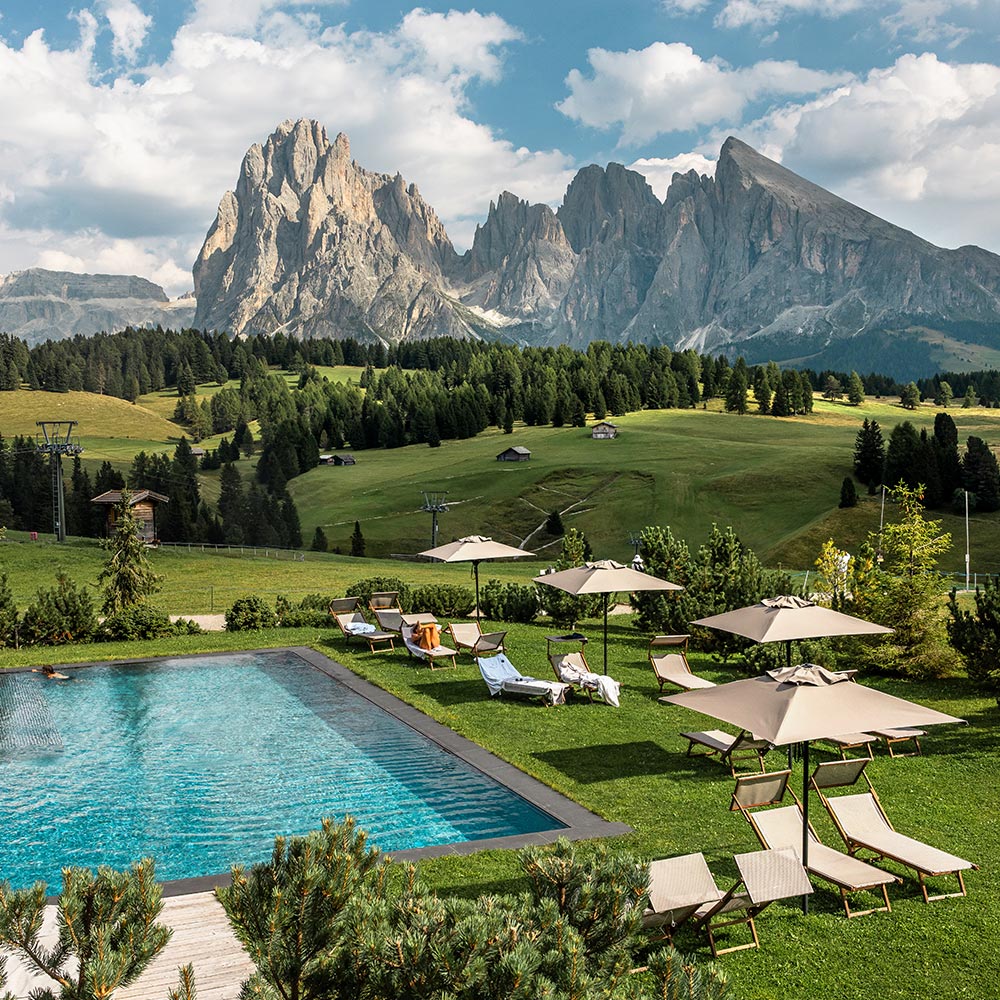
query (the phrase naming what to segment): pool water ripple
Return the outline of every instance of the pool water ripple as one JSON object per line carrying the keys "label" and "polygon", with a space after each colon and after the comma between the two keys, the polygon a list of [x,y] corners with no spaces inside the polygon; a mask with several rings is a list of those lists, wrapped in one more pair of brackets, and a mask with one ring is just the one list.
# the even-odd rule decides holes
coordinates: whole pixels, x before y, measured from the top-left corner
{"label": "pool water ripple", "polygon": [[[54,730],[39,737],[11,731],[25,711],[0,713],[0,794],[0,809],[7,818],[0,840],[0,876],[21,887],[39,878],[56,884],[62,865],[125,865],[148,854],[156,858],[159,878],[176,879],[224,872],[235,862],[248,863],[266,859],[277,833],[300,834],[316,828],[323,816],[354,815],[381,849],[395,850],[551,830],[560,823],[288,651],[277,652],[80,669],[71,672],[73,680],[54,683],[34,674],[0,675],[0,704],[33,705],[30,715]],[[63,751],[52,752],[54,739],[62,740]]]}

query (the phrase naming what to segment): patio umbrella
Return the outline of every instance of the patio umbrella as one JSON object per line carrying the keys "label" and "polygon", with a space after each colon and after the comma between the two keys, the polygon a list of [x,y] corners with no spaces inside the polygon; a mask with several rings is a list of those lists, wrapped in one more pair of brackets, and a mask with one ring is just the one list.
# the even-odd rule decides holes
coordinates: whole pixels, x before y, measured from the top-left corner
{"label": "patio umbrella", "polygon": [[654,577],[611,560],[601,560],[565,570],[535,577],[533,582],[551,586],[577,596],[601,594],[603,598],[604,626],[604,674],[607,674],[607,626],[609,597],[611,593],[621,592],[683,590],[682,586]]}
{"label": "patio umbrella", "polygon": [[809,747],[811,741],[867,729],[886,729],[965,721],[851,681],[856,671],[832,672],[811,663],[773,671],[757,677],[664,697],[663,701],[689,708],[741,728],[775,745],[803,744],[803,865],[808,862]]}
{"label": "patio umbrella", "polygon": [[532,556],[532,552],[494,541],[491,537],[474,535],[461,538],[456,541],[421,552],[419,555],[445,562],[471,562],[474,570],[476,601],[476,616],[480,619],[479,586],[479,562],[511,558],[518,558]]}

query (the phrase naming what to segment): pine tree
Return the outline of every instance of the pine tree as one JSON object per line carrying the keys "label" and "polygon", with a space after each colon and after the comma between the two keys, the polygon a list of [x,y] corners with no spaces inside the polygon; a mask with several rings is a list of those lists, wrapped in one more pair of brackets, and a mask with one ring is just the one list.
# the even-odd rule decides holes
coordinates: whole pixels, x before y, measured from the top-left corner
{"label": "pine tree", "polygon": [[366,545],[359,521],[355,520],[354,529],[351,538],[351,556],[356,557],[365,557]]}
{"label": "pine tree", "polygon": [[824,385],[823,394],[824,399],[833,401],[843,398],[844,392],[843,387],[835,375],[831,373],[826,376]]}
{"label": "pine tree", "polygon": [[977,401],[976,394],[974,386],[970,383],[967,387],[963,400],[962,407],[966,409],[975,406]]}
{"label": "pine tree", "polygon": [[729,412],[734,412],[740,415],[746,414],[748,406],[747,397],[747,382],[745,365],[741,368],[742,359],[739,359],[736,367],[732,369],[726,391],[725,402],[725,409]]}
{"label": "pine tree", "polygon": [[319,552],[327,552],[329,547],[328,540],[326,535],[321,526],[317,526],[313,538],[311,545],[311,550]]}
{"label": "pine tree", "polygon": [[772,416],[780,417],[786,417],[792,415],[792,409],[787,386],[783,379],[776,388],[771,407]]}
{"label": "pine tree", "polygon": [[862,379],[856,371],[852,371],[850,377],[848,385],[847,394],[848,404],[855,406],[859,405],[864,402],[865,394],[864,385]]}
{"label": "pine tree", "polygon": [[153,572],[147,553],[145,543],[140,535],[141,522],[134,516],[132,509],[132,493],[126,487],[121,494],[121,499],[115,510],[115,530],[111,537],[102,542],[102,546],[109,554],[97,578],[99,583],[103,584],[104,596],[102,611],[104,615],[111,615],[144,602],[147,597],[159,590],[160,577]]}
{"label": "pine tree", "polygon": [[191,368],[186,362],[182,362],[178,368],[177,373],[177,386],[178,396],[183,397],[194,395],[197,391],[197,384]]}
{"label": "pine tree", "polygon": [[893,427],[886,450],[885,467],[883,480],[887,486],[894,487],[901,482],[914,489],[923,479],[923,471],[919,465],[920,451],[920,437],[914,425],[907,420]]}
{"label": "pine tree", "polygon": [[881,483],[885,461],[885,446],[879,424],[873,419],[865,418],[856,438],[854,453],[854,470],[858,480],[868,486],[871,493],[880,481]]}
{"label": "pine tree", "polygon": [[840,496],[839,508],[849,508],[857,506],[858,502],[858,495],[852,478],[849,476],[844,478],[841,489]]}
{"label": "pine tree", "polygon": [[915,382],[910,381],[903,389],[900,395],[900,404],[903,408],[912,410],[916,408],[920,401],[920,392]]}
{"label": "pine tree", "polygon": [[976,511],[988,512],[1000,509],[1000,470],[995,455],[983,439],[970,435],[967,442],[967,449],[962,461],[962,468],[964,488],[975,496]]}
{"label": "pine tree", "polygon": [[934,399],[935,405],[940,406],[946,409],[953,400],[953,389],[947,381],[941,380],[938,384]]}

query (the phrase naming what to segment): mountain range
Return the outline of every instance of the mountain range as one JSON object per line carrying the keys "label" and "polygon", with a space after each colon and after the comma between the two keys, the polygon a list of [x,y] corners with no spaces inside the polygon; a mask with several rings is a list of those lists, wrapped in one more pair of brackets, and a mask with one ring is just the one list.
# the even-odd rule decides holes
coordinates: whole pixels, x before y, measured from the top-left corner
{"label": "mountain range", "polygon": [[520,343],[585,345],[594,340],[634,341],[813,367],[885,371],[899,378],[990,366],[1000,349],[1000,256],[973,246],[944,250],[832,194],[731,137],[721,147],[715,175],[675,174],[664,199],[657,198],[642,175],[616,163],[580,169],[557,208],[527,202],[506,190],[492,203],[467,252],[457,253],[433,208],[403,176],[369,171],[352,159],[348,137],[340,133],[332,142],[319,122],[284,121],[263,145],[255,144],[245,153],[235,190],[225,193],[193,268],[196,309],[187,315],[192,299],[169,303],[159,287],[136,278],[72,275],[34,270],[10,276],[0,286],[0,329],[34,338],[111,328],[114,302],[172,313],[174,323],[242,335],[283,331],[293,336],[378,337],[387,342],[441,336],[504,338]]}

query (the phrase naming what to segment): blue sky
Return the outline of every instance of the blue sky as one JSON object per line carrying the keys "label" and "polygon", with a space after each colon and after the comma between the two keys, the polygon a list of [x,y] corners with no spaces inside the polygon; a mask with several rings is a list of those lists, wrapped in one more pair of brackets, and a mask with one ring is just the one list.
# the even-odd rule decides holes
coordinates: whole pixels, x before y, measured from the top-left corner
{"label": "blue sky", "polygon": [[100,0],[89,5],[7,3],[0,8],[0,104],[5,110],[0,159],[0,274],[32,266],[142,274],[177,295],[191,288],[190,268],[222,194],[234,184],[243,154],[285,118],[316,117],[331,133],[348,132],[356,160],[370,169],[404,173],[438,211],[457,246],[464,247],[500,190],[556,205],[578,167],[615,160],[641,170],[661,197],[675,168],[711,173],[722,140],[731,133],[841,195],[943,246],[974,243],[1000,252],[1000,8],[996,0],[549,0],[413,7],[374,0],[332,2]]}

